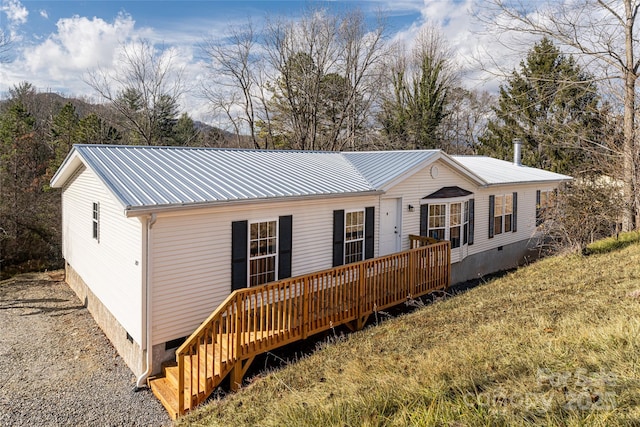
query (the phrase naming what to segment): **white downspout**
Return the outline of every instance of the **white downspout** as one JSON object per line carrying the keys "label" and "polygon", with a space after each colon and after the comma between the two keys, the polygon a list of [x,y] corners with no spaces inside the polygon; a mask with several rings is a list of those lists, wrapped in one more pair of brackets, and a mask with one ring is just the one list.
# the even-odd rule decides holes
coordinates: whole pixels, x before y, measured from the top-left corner
{"label": "white downspout", "polygon": [[152,213],[146,223],[147,227],[146,240],[146,253],[145,266],[146,270],[145,279],[143,282],[143,294],[145,305],[145,327],[144,342],[146,357],[145,363],[146,365],[145,371],[137,378],[135,390],[139,390],[146,386],[146,380],[153,371],[152,337],[151,331],[152,325],[152,316],[151,301],[150,282],[151,270],[150,263],[151,235],[151,230],[157,219],[155,213]]}

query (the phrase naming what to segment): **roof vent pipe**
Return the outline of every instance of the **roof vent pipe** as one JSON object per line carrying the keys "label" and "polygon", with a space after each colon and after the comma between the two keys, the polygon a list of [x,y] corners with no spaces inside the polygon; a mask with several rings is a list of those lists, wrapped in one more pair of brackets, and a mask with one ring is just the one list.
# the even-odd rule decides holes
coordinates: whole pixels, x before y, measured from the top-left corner
{"label": "roof vent pipe", "polygon": [[522,165],[521,158],[521,149],[522,143],[520,138],[514,138],[513,140],[514,154],[514,163],[517,167]]}

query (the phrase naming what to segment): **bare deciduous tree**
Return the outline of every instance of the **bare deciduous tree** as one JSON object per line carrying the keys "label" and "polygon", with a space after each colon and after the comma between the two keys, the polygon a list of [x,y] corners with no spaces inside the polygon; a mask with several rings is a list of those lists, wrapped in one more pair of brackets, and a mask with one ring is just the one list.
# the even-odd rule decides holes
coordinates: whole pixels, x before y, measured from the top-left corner
{"label": "bare deciduous tree", "polygon": [[120,68],[113,71],[106,70],[99,67],[86,75],[85,81],[119,113],[123,120],[122,125],[139,138],[139,142],[146,145],[155,145],[161,143],[162,121],[169,115],[177,115],[178,98],[185,92],[185,85],[182,79],[184,68],[175,65],[176,51],[162,47],[158,49],[149,41],[143,40],[138,43],[122,46],[119,62]]}
{"label": "bare deciduous tree", "polygon": [[441,148],[449,154],[477,154],[478,139],[486,130],[488,122],[494,115],[492,108],[496,101],[494,96],[488,92],[480,92],[457,87],[450,90],[444,118],[439,125],[438,132],[442,140]]}
{"label": "bare deciduous tree", "polygon": [[639,170],[637,132],[635,124],[636,87],[640,65],[640,56],[638,51],[640,44],[635,36],[637,15],[640,8],[640,0],[581,0],[573,2],[531,2],[496,0],[482,1],[479,16],[484,20],[491,23],[499,33],[517,32],[549,37],[561,46],[569,48],[574,54],[582,57],[592,73],[598,66],[601,78],[617,81],[617,93],[622,102],[624,136],[621,151],[623,170],[622,176],[624,200],[623,206],[624,214],[623,226],[625,230],[633,229],[634,220],[640,224],[639,211],[638,176]]}
{"label": "bare deciduous tree", "polygon": [[205,38],[200,47],[205,57],[209,59],[210,81],[216,81],[216,86],[203,85],[202,90],[205,97],[210,103],[214,111],[227,117],[232,126],[237,139],[238,146],[241,145],[240,136],[242,132],[249,132],[251,139],[255,148],[267,148],[258,138],[256,131],[261,96],[257,74],[261,70],[255,53],[257,40],[252,23],[248,22],[243,28],[230,28],[225,38]]}
{"label": "bare deciduous tree", "polygon": [[[211,62],[211,71],[217,75],[222,87],[205,87],[204,92],[214,108],[230,120],[236,134],[249,133],[255,147],[263,148],[274,147],[280,148],[336,150],[359,145],[379,88],[380,65],[384,56],[383,24],[369,32],[361,12],[352,12],[340,17],[321,10],[312,10],[296,22],[281,19],[269,21],[264,29],[257,31],[250,25],[240,30],[232,28],[225,39],[207,39],[202,45],[203,52]],[[264,34],[259,44],[256,33]]]}
{"label": "bare deciduous tree", "polygon": [[542,223],[539,227],[543,236],[539,241],[539,245],[543,250],[555,253],[564,250],[579,252],[584,252],[587,246],[595,241],[612,235],[617,231],[620,218],[619,213],[610,206],[619,206],[623,203],[621,187],[617,181],[605,176],[595,177],[585,176],[570,183],[566,183],[561,190],[549,200],[549,206],[541,211],[540,216]]}

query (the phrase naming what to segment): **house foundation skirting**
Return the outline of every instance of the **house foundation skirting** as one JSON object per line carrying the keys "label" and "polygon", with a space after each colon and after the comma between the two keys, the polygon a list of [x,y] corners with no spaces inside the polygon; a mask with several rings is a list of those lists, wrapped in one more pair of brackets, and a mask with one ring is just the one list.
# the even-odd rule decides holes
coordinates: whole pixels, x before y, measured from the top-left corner
{"label": "house foundation skirting", "polygon": [[451,285],[469,280],[477,279],[488,274],[517,267],[538,258],[538,252],[535,248],[535,240],[527,239],[518,242],[491,249],[483,252],[466,257],[463,261],[451,264]]}
{"label": "house foundation skirting", "polygon": [[92,316],[97,324],[99,326],[128,366],[137,377],[143,372],[143,353],[140,346],[137,342],[129,340],[127,332],[106,307],[95,295],[72,266],[65,262],[66,282],[76,294]]}

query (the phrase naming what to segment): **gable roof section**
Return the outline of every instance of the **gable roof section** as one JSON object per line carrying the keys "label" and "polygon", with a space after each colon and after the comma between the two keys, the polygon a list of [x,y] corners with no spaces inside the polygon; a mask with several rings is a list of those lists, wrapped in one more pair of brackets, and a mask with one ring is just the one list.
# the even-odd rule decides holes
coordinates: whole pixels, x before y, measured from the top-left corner
{"label": "gable roof section", "polygon": [[455,162],[452,158],[441,150],[399,150],[394,151],[350,152],[343,152],[343,154],[362,174],[373,186],[382,191],[387,190],[413,174],[438,160],[443,162],[477,185],[482,186],[486,184],[479,176],[459,163]]}
{"label": "gable roof section", "polygon": [[540,169],[515,164],[511,162],[483,156],[451,156],[454,160],[473,172],[483,179],[489,185],[495,185],[519,183],[558,182],[571,180],[572,177]]}
{"label": "gable roof section", "polygon": [[142,208],[180,206],[244,200],[308,196],[372,193],[376,191],[352,165],[339,153],[198,148],[133,146],[76,145],[52,180],[52,186],[62,186],[65,180],[62,171],[68,162],[73,163],[73,157],[80,157],[98,176],[128,211]]}
{"label": "gable roof section", "polygon": [[402,176],[412,169],[418,167],[426,162],[432,162],[443,153],[439,150],[411,150],[409,151],[384,151],[362,152],[342,152],[343,156],[353,164],[374,188],[380,188]]}

